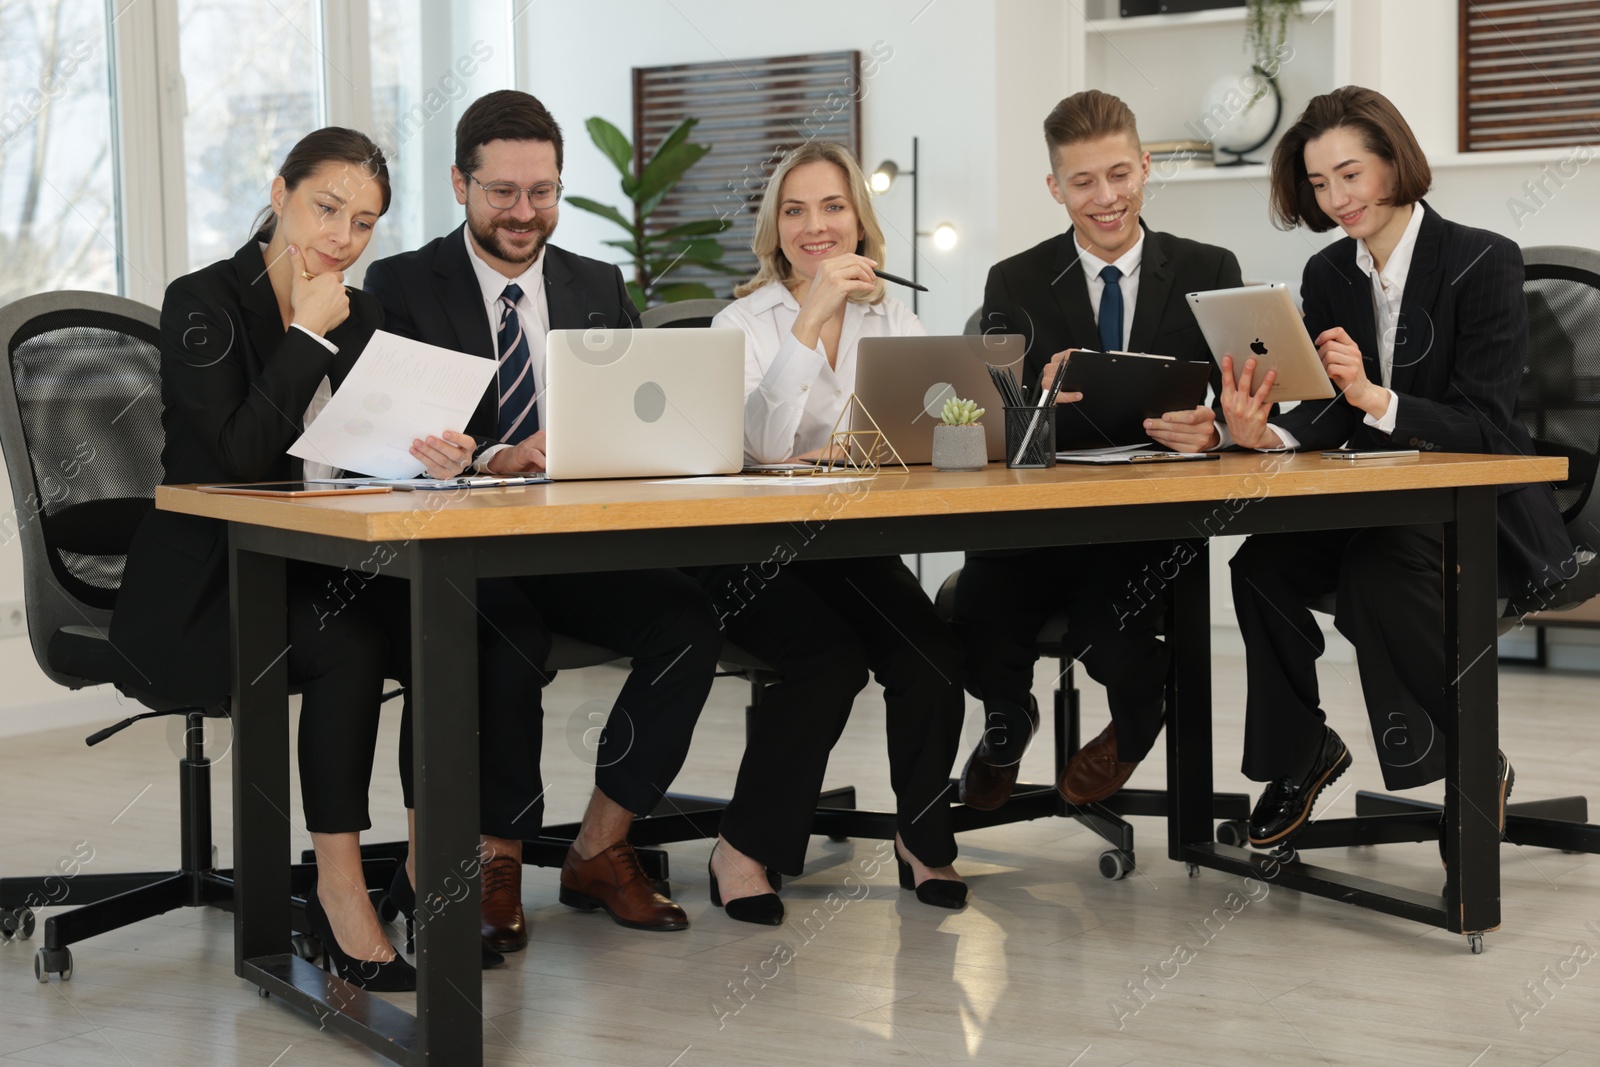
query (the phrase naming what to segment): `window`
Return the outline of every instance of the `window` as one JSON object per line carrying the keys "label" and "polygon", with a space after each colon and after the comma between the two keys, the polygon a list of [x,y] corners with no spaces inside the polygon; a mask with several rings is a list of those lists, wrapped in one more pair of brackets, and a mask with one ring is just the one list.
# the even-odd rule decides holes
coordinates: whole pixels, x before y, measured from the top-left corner
{"label": "window", "polygon": [[5,61],[0,66],[0,261],[0,305],[36,292],[71,288],[111,292],[120,291],[116,177],[114,165],[105,4],[98,0],[14,0],[0,4],[0,41],[4,41]]}
{"label": "window", "polygon": [[184,166],[187,195],[188,271],[231,256],[250,234],[251,223],[269,201],[271,181],[288,150],[304,135],[326,124],[324,77],[340,77],[323,51],[321,3],[316,0],[178,0],[179,48],[189,106],[183,128]]}

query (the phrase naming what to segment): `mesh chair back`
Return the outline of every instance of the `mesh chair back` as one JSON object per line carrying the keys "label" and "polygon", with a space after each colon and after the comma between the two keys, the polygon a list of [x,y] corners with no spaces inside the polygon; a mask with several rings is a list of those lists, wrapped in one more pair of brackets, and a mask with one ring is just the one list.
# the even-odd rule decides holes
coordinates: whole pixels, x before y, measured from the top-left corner
{"label": "mesh chair back", "polygon": [[85,682],[51,669],[47,650],[51,637],[66,626],[88,626],[103,631],[109,624],[129,545],[163,475],[161,452],[164,445],[157,310],[121,297],[70,291],[28,297],[0,308],[0,339],[7,357],[7,373],[0,375],[0,431],[16,512],[4,534],[21,540],[30,641],[41,669],[60,684],[75,688]]}
{"label": "mesh chair back", "polygon": [[1529,361],[1519,400],[1519,414],[1542,453],[1564,455],[1569,458],[1569,478],[1556,486],[1556,499],[1577,546],[1593,549],[1600,544],[1600,496],[1593,493],[1597,466],[1600,462],[1600,251],[1566,246],[1547,246],[1524,249],[1526,272],[1525,289],[1530,319]]}
{"label": "mesh chair back", "polygon": [[648,328],[708,328],[715,315],[730,304],[729,300],[714,298],[681,301],[659,305],[645,310],[641,315],[641,326]]}

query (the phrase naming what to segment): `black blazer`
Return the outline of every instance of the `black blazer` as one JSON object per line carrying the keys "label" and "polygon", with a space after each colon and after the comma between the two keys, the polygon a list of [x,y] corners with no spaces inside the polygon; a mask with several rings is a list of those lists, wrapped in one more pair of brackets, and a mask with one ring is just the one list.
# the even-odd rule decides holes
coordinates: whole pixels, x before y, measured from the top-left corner
{"label": "black blazer", "polygon": [[[497,360],[496,341],[464,240],[463,226],[415,250],[376,261],[367,268],[363,288],[382,303],[387,331],[418,341]],[[546,244],[543,274],[549,318],[548,329],[637,328],[640,320],[616,265],[580,256]],[[498,440],[498,394],[489,388],[464,431],[478,440],[480,448]]]}
{"label": "black blazer", "polygon": [[[987,277],[983,309],[982,330],[1021,334],[1027,339],[1023,384],[1036,383],[1054,353],[1070,348],[1100,349],[1099,335],[1073,231],[1066,232],[994,265]],[[1129,350],[1170,356],[1183,360],[1212,362],[1212,356],[1184,295],[1189,292],[1236,287],[1243,283],[1237,258],[1229,250],[1146,229],[1137,298],[1129,338]],[[1220,406],[1220,373],[1213,362],[1211,376],[1216,402]]]}
{"label": "black blazer", "polygon": [[[301,329],[285,330],[259,245],[252,239],[232,257],[172,281],[164,296],[160,320],[164,483],[293,480],[303,476],[303,463],[285,451],[302,432],[302,417],[324,375],[336,389],[383,318],[376,299],[350,289],[350,315],[326,336],[339,350],[337,356]],[[128,556],[111,629],[111,641],[140,670],[158,696],[209,703],[222,699],[231,688],[227,526],[219,521],[153,510],[140,524]]]}
{"label": "black blazer", "polygon": [[[1480,454],[1535,455],[1530,436],[1515,411],[1528,353],[1528,316],[1521,249],[1507,237],[1447,221],[1424,202],[1425,211],[1405,284],[1396,332],[1391,388],[1399,397],[1392,436],[1364,424],[1365,413],[1339,398],[1303,403],[1273,421],[1294,435],[1303,451],[1348,445],[1354,448],[1410,448]],[[1500,486],[1498,505],[1501,594],[1520,595],[1560,578],[1562,564],[1572,557],[1572,548],[1548,483]],[[1347,236],[1310,258],[1303,274],[1302,296],[1306,325],[1313,339],[1329,327],[1342,326],[1361,350],[1369,380],[1381,383],[1380,353],[1370,279],[1356,266],[1356,240]]]}

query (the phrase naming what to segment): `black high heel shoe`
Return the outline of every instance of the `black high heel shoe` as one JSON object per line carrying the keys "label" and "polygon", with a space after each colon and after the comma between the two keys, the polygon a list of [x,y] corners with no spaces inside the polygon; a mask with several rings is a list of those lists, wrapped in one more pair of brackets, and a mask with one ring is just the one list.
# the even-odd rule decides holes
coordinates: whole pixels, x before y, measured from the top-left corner
{"label": "black high heel shoe", "polygon": [[[406,953],[415,953],[415,924],[414,915],[416,908],[415,892],[407,874],[405,862],[397,864],[396,872],[389,889],[389,898],[405,919],[406,933]],[[503,955],[480,942],[482,949],[482,967],[486,970],[504,963],[506,959]]]}
{"label": "black high heel shoe", "polygon": [[907,890],[913,890],[919,902],[932,906],[955,910],[965,908],[968,888],[964,882],[945,879],[927,878],[919,886],[915,881],[914,870],[908,861],[902,858],[898,846],[895,853],[898,869],[900,888]]}
{"label": "black high heel shoe", "polygon": [[322,967],[354,986],[376,992],[408,992],[417,989],[417,971],[398,951],[394,959],[387,961],[360,960],[350,956],[340,948],[332,930],[331,923],[313,886],[305,900],[305,915],[309,931],[323,943]]}
{"label": "black high heel shoe", "polygon": [[724,904],[720,892],[718,880],[708,859],[708,874],[710,885],[710,898],[713,906],[724,909],[729,917],[738,921],[771,926],[780,926],[784,922],[785,912],[781,899],[775,892],[731,900]]}

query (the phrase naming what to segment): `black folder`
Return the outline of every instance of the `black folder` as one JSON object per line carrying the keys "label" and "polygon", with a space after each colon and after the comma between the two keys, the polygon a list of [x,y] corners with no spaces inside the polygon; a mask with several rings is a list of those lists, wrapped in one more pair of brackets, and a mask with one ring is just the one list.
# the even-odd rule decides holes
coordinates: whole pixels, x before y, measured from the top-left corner
{"label": "black folder", "polygon": [[1213,364],[1152,355],[1076,350],[1070,355],[1060,391],[1082,393],[1084,398],[1073,404],[1057,404],[1056,450],[1065,451],[1151,443],[1142,423],[1167,412],[1194,408],[1204,402]]}

